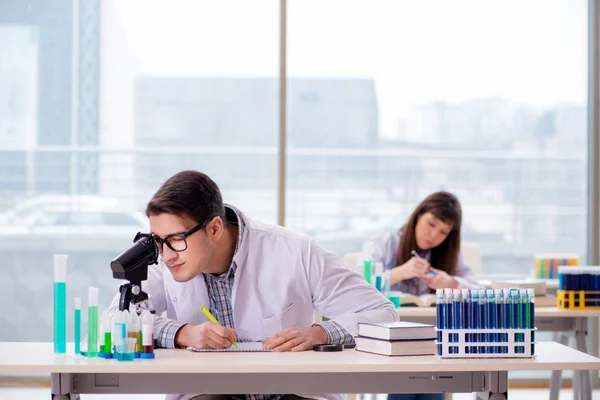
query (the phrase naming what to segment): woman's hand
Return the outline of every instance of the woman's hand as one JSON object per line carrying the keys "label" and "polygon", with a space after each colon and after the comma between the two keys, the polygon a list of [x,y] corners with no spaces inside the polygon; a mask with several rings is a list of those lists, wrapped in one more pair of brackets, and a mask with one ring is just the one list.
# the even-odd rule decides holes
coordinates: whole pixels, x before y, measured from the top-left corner
{"label": "woman's hand", "polygon": [[458,288],[458,281],[453,277],[449,275],[444,271],[431,268],[432,271],[435,271],[436,275],[434,277],[427,281],[428,286],[433,289]]}
{"label": "woman's hand", "polygon": [[410,279],[415,278],[419,278],[424,279],[427,272],[431,267],[428,261],[422,258],[413,257],[401,266],[396,267],[391,270],[390,279],[390,284],[393,285],[401,281]]}

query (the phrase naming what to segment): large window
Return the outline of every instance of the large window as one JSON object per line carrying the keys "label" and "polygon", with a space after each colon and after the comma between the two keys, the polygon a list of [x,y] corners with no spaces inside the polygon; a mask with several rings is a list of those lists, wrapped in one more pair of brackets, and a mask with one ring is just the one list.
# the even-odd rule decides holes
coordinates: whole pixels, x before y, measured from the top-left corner
{"label": "large window", "polygon": [[0,267],[0,303],[16,305],[0,308],[0,340],[52,341],[52,253],[69,253],[68,297],[87,296],[87,286],[100,286],[100,302],[106,307],[120,283],[112,278],[109,261],[131,245],[135,232],[149,229],[143,207],[164,180],[181,169],[198,169],[212,176],[220,186],[225,200],[238,206],[253,217],[275,224],[277,216],[277,181],[279,26],[278,0],[228,1],[66,0],[6,1],[0,3],[0,244],[4,258]]}
{"label": "large window", "polygon": [[[285,224],[315,237],[325,246],[340,253],[359,251],[365,239],[376,233],[400,227],[420,199],[442,188],[457,193],[464,209],[463,239],[480,245],[485,274],[527,275],[536,252],[577,252],[585,259],[587,219],[587,0],[476,1],[458,0],[403,1],[391,0],[287,0],[287,33],[280,36],[280,0],[10,0],[0,2],[0,246],[4,258],[0,267],[0,304],[16,304],[16,308],[0,307],[0,340],[52,340],[52,253],[69,253],[68,296],[86,296],[88,285],[100,285],[100,302],[107,305],[119,283],[111,278],[109,262],[130,245],[135,232],[149,228],[143,213],[146,202],[168,176],[182,169],[199,169],[216,179],[225,199],[259,221],[278,222],[279,70],[281,57],[287,59],[286,194]],[[279,54],[281,37],[286,39],[287,54]]]}
{"label": "large window", "polygon": [[485,274],[527,275],[534,264],[535,252],[576,252],[585,260],[587,219],[587,1],[520,1],[434,0],[430,1],[358,0],[290,0],[288,14],[288,131],[287,220],[289,225],[313,235],[325,245],[341,253],[359,251],[364,240],[373,234],[401,227],[419,201],[432,192],[442,189],[456,193],[464,206],[463,240],[479,244]]}

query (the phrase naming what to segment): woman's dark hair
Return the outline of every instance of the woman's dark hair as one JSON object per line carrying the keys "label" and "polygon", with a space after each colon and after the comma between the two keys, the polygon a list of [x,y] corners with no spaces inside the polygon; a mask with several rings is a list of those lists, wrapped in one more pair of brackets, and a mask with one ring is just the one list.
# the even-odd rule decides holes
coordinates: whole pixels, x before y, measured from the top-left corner
{"label": "woman's dark hair", "polygon": [[225,223],[225,210],[221,193],[218,186],[210,177],[203,173],[191,170],[186,170],[178,173],[167,180],[158,190],[149,202],[146,209],[146,214],[148,217],[164,213],[176,215],[180,217],[189,216],[198,223],[202,223],[218,215]]}
{"label": "woman's dark hair", "polygon": [[443,270],[450,275],[454,275],[457,266],[461,243],[460,238],[462,214],[460,204],[456,196],[448,192],[441,191],[432,194],[425,198],[416,208],[404,226],[400,228],[402,234],[397,255],[397,261],[396,265],[401,265],[408,261],[412,256],[410,251],[418,249],[415,234],[415,230],[418,219],[423,215],[428,212],[432,213],[436,218],[447,224],[452,225],[452,230],[444,241],[438,246],[432,249],[430,262],[431,266],[437,269]]}

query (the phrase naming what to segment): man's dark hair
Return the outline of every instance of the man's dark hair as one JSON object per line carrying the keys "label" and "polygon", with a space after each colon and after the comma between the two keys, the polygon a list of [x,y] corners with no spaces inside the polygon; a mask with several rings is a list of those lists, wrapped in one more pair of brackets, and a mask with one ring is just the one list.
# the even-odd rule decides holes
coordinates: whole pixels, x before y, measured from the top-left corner
{"label": "man's dark hair", "polygon": [[164,213],[176,215],[180,217],[189,216],[198,223],[202,223],[218,215],[225,223],[225,211],[221,193],[219,188],[215,182],[207,175],[198,171],[186,170],[178,173],[171,177],[160,187],[149,202],[146,209],[146,214],[148,217]]}

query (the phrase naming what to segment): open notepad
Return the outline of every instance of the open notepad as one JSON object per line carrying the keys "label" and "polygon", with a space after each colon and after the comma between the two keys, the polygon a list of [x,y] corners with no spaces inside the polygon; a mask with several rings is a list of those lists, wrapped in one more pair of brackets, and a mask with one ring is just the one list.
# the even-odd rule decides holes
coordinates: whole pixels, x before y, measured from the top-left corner
{"label": "open notepad", "polygon": [[238,347],[232,346],[228,348],[224,349],[199,349],[191,347],[188,347],[189,350],[197,352],[269,352],[272,350],[265,349],[261,346],[263,346],[263,342],[237,342]]}

